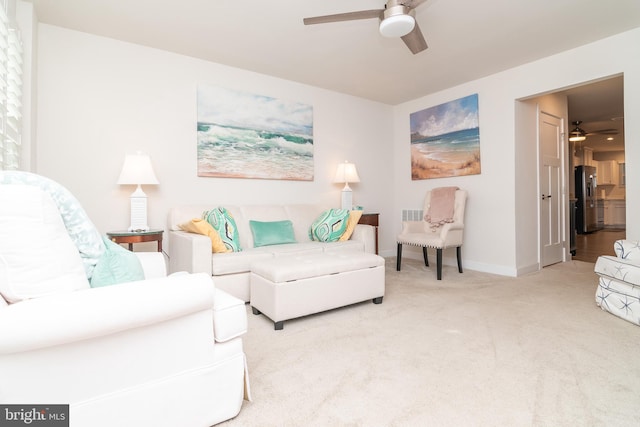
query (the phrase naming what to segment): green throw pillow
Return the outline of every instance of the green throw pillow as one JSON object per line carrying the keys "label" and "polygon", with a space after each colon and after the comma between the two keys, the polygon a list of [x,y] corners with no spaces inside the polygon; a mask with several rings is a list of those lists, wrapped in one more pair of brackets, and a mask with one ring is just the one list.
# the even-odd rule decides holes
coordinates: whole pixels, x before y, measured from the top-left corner
{"label": "green throw pillow", "polygon": [[291,243],[296,243],[292,222],[290,220],[286,220],[270,222],[263,222],[250,220],[249,223],[252,233],[255,247]]}
{"label": "green throw pillow", "polygon": [[136,255],[105,237],[102,238],[106,249],[98,260],[93,272],[90,282],[92,288],[140,280],[144,280],[144,272],[141,263]]}
{"label": "green throw pillow", "polygon": [[219,234],[225,246],[232,252],[240,252],[242,249],[240,243],[237,227],[234,219],[230,212],[223,207],[218,207],[218,208],[208,211],[203,212],[202,219],[206,220]]}
{"label": "green throw pillow", "polygon": [[350,211],[343,209],[329,209],[321,214],[313,223],[309,231],[309,236],[311,240],[326,242],[334,242],[339,240],[342,235],[346,230]]}

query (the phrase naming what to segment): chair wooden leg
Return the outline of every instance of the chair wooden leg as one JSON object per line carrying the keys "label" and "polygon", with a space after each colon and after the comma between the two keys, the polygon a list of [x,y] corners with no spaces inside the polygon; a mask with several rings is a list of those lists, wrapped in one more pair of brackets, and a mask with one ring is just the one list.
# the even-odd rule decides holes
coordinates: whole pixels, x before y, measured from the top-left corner
{"label": "chair wooden leg", "polygon": [[427,247],[422,247],[423,251],[423,256],[425,264],[425,266],[429,266],[428,256],[427,251]]}
{"label": "chair wooden leg", "polygon": [[401,270],[401,266],[402,248],[402,244],[400,243],[398,243],[397,248],[397,264],[396,268],[398,272],[399,271]]}
{"label": "chair wooden leg", "polygon": [[456,249],[457,255],[457,260],[459,273],[463,273],[462,265],[461,260],[461,248],[459,245]]}
{"label": "chair wooden leg", "polygon": [[442,248],[438,248],[437,251],[437,280],[441,280],[442,278]]}

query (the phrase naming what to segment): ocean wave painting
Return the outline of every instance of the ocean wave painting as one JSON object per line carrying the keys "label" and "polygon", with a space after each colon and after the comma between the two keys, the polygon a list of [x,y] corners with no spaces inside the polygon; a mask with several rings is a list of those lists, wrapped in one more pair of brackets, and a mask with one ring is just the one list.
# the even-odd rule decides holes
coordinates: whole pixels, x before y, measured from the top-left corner
{"label": "ocean wave painting", "polygon": [[313,111],[310,105],[240,92],[218,87],[198,87],[197,138],[198,176],[212,177],[295,180],[312,181],[314,176]]}
{"label": "ocean wave painting", "polygon": [[413,180],[480,174],[480,148],[478,102],[478,95],[474,94],[466,97],[410,114],[411,146],[411,172]]}

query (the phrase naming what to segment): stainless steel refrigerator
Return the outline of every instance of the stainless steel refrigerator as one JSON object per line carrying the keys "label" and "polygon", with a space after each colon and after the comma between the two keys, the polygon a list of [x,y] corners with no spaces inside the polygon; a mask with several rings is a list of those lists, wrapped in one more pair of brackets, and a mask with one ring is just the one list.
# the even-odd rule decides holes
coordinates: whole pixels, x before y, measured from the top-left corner
{"label": "stainless steel refrigerator", "polygon": [[576,230],[578,234],[584,234],[599,230],[601,228],[598,223],[598,215],[596,191],[597,187],[597,182],[596,167],[592,166],[586,166],[582,165],[575,168],[575,183],[576,187],[575,192],[576,200]]}

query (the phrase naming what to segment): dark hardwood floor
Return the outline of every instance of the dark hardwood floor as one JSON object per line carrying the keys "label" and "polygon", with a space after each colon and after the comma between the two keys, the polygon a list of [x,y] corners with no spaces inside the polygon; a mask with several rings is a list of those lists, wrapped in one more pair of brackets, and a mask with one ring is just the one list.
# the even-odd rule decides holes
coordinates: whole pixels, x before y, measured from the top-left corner
{"label": "dark hardwood floor", "polygon": [[615,255],[613,245],[616,240],[624,239],[627,232],[623,229],[605,229],[587,234],[578,234],[576,237],[576,255],[571,259],[595,263],[599,255]]}

